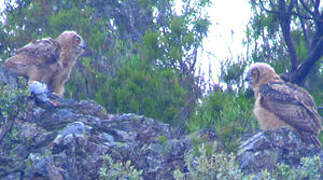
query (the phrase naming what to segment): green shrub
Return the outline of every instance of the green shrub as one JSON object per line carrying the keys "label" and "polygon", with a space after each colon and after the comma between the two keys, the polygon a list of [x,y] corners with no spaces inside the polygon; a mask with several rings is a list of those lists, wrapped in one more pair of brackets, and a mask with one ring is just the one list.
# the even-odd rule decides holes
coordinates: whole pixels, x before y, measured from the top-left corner
{"label": "green shrub", "polygon": [[203,179],[207,180],[211,179],[232,180],[252,180],[256,179],[263,180],[289,180],[304,179],[315,180],[321,178],[320,169],[322,168],[320,158],[317,156],[311,157],[313,158],[305,157],[301,158],[300,165],[294,169],[290,166],[283,163],[278,163],[272,171],[268,171],[267,169],[262,170],[255,174],[244,174],[235,161],[236,156],[232,153],[228,154],[223,152],[214,152],[215,147],[210,155],[209,150],[206,146],[202,144],[198,149],[199,152],[190,154],[186,160],[185,160],[187,167],[188,172],[184,173],[177,169],[173,172],[173,177],[177,180],[198,180]]}
{"label": "green shrub", "polygon": [[126,163],[118,162],[113,162],[113,159],[108,155],[104,155],[102,156],[104,160],[103,167],[100,168],[99,171],[100,180],[139,180],[143,179],[141,176],[141,175],[143,171],[135,169],[134,166],[131,166],[131,162],[129,159]]}
{"label": "green shrub", "polygon": [[4,86],[0,87],[0,107],[2,118],[3,116],[6,120],[8,118],[13,121],[20,111],[23,111],[25,107],[27,102],[27,98],[29,94],[29,90],[25,88],[13,89],[15,90],[12,89],[8,86]]}
{"label": "green shrub", "polygon": [[174,119],[180,108],[184,106],[184,103],[186,91],[179,83],[178,75],[169,69],[153,69],[138,58],[140,57],[133,56],[119,66],[120,68],[114,77],[106,80],[96,92],[94,99],[106,108],[109,113],[134,113],[157,119],[170,124],[174,124],[178,123]]}
{"label": "green shrub", "polygon": [[235,157],[232,153],[228,155],[229,154],[223,153],[215,153],[214,151],[210,154],[207,146],[202,144],[199,148],[199,156],[194,156],[191,153],[186,160],[186,164],[188,169],[188,173],[182,173],[179,169],[175,170],[173,175],[176,180],[186,179],[189,180],[194,180],[201,179],[205,180],[214,179],[223,179],[238,180],[242,179],[243,175],[239,167],[235,162]]}
{"label": "green shrub", "polygon": [[27,105],[27,100],[30,94],[29,90],[26,86],[26,82],[24,79],[20,79],[18,84],[20,88],[14,89],[7,85],[6,86],[2,85],[0,85],[0,133],[2,136],[0,140],[1,147],[3,147],[8,150],[14,146],[14,142],[13,144],[12,141],[15,141],[17,137],[17,133],[18,133],[14,127],[14,123],[19,114],[24,112]]}
{"label": "green shrub", "polygon": [[300,163],[300,165],[296,168],[294,168],[294,169],[287,165],[283,163],[278,164],[277,163],[276,168],[271,174],[272,178],[277,179],[303,179],[316,180],[321,178],[320,167],[321,169],[321,162],[319,157],[317,156],[311,157],[313,158],[305,157],[301,158]]}
{"label": "green shrub", "polygon": [[244,94],[240,93],[236,95],[232,92],[222,92],[219,90],[213,92],[203,99],[201,103],[198,108],[197,106],[196,112],[187,123],[186,126],[189,132],[193,132],[200,129],[206,129],[204,128],[214,129],[219,137],[221,142],[224,143],[225,149],[229,151],[233,150],[237,147],[240,137],[245,133],[254,131],[257,127],[257,123],[254,116],[252,112],[253,106],[253,99],[246,97]]}

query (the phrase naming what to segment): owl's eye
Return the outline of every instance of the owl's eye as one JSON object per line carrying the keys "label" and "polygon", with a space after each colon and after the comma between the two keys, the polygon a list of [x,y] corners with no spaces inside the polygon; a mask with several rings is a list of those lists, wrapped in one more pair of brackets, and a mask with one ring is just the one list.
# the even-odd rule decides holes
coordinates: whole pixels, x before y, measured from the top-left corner
{"label": "owl's eye", "polygon": [[82,39],[78,36],[74,36],[74,39],[77,44],[80,44],[81,40]]}
{"label": "owl's eye", "polygon": [[254,77],[254,79],[257,78],[258,74],[258,71],[257,70],[253,70],[251,73],[253,79]]}

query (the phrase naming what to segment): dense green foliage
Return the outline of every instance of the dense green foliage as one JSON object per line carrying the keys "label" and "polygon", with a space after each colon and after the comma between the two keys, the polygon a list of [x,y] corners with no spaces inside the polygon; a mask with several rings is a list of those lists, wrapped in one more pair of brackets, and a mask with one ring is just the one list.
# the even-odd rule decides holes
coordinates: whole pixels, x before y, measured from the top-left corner
{"label": "dense green foliage", "polygon": [[244,95],[245,94],[240,93],[236,95],[232,92],[224,92],[217,90],[210,94],[206,98],[202,100],[204,102],[197,108],[197,112],[191,118],[187,123],[187,129],[191,132],[201,129],[208,128],[212,128],[216,131],[219,136],[221,142],[223,142],[226,150],[232,151],[239,145],[239,141],[243,134],[247,132],[253,132],[257,126],[257,122],[252,114],[253,102],[251,98]]}
{"label": "dense green foliage", "polygon": [[103,155],[104,163],[103,167],[101,167],[99,171],[100,179],[101,180],[139,180],[144,179],[141,177],[142,171],[143,170],[138,170],[134,168],[135,167],[131,165],[131,161],[129,159],[126,163],[118,162],[114,162],[112,158],[111,157],[107,155]]}
{"label": "dense green foliage", "polygon": [[134,57],[128,60],[127,63],[122,64],[120,70],[117,72],[115,77],[110,80],[106,80],[101,87],[96,93],[94,99],[105,106],[109,112],[132,112],[138,114],[144,114],[147,116],[166,121],[167,123],[174,124],[176,119],[172,119],[176,116],[178,108],[184,106],[184,102],[186,91],[179,83],[178,77],[169,69],[157,69],[153,70],[145,63],[140,62],[139,58]]}
{"label": "dense green foliage", "polygon": [[17,130],[15,130],[15,125],[14,123],[18,116],[24,112],[27,106],[27,101],[30,94],[29,89],[25,87],[27,82],[23,79],[19,79],[19,84],[17,85],[21,88],[16,89],[12,89],[9,85],[0,84],[0,148],[2,153],[5,154],[9,152],[15,145],[14,143],[17,139]]}
{"label": "dense green foliage", "polygon": [[242,180],[240,179],[249,180],[257,179],[266,180],[275,180],[280,179],[285,180],[308,179],[313,180],[322,178],[320,172],[321,164],[319,156],[309,157],[305,157],[301,158],[299,167],[293,168],[289,166],[283,163],[278,163],[272,171],[264,170],[255,174],[244,174],[237,164],[236,161],[236,156],[233,154],[228,154],[221,152],[209,152],[207,146],[208,145],[201,145],[198,150],[199,152],[197,156],[190,154],[186,160],[186,164],[188,168],[189,172],[184,173],[179,170],[175,170],[173,175],[176,180],[192,180],[203,179],[207,180],[212,179],[219,179]]}

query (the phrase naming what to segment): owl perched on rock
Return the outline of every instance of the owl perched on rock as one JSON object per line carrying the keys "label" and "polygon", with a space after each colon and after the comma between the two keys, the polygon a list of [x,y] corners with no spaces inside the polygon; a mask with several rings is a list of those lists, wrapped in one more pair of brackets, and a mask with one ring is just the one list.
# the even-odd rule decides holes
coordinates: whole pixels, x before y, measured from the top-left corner
{"label": "owl perched on rock", "polygon": [[50,90],[58,96],[63,97],[65,91],[64,86],[65,82],[69,79],[72,69],[78,57],[83,53],[86,46],[85,42],[82,37],[73,31],[66,31],[61,34],[55,39],[49,38],[33,41],[21,48],[17,50],[16,54],[5,61],[5,67],[15,74],[18,75],[23,76],[28,78],[29,83],[36,81],[44,83],[48,86]]}
{"label": "owl perched on rock", "polygon": [[320,147],[320,142],[318,138],[318,135],[321,129],[321,118],[317,111],[311,95],[304,89],[294,84],[284,82],[274,70],[271,66],[265,63],[256,63],[251,65],[251,66],[247,73],[246,79],[254,92],[255,99],[256,99],[253,111],[258,121],[261,128],[265,130],[278,128],[281,127],[286,126],[296,131],[300,136],[304,142],[313,144],[318,147]]}

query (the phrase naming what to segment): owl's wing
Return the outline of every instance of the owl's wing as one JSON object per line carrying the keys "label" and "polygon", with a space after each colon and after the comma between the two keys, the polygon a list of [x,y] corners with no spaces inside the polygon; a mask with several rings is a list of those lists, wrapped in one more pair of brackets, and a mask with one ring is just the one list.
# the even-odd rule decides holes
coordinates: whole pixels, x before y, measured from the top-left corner
{"label": "owl's wing", "polygon": [[45,69],[42,67],[48,67],[48,65],[56,63],[59,59],[60,52],[61,50],[60,46],[58,42],[52,39],[44,39],[40,40],[34,41],[17,50],[15,55],[7,59],[4,64],[7,69],[16,74],[28,77],[30,73],[36,72],[40,69]]}
{"label": "owl's wing", "polygon": [[288,124],[293,127],[301,134],[313,134],[317,135],[321,128],[321,119],[318,114],[312,99],[308,92],[301,88],[295,85],[282,82],[271,82],[261,86],[259,91],[261,96],[260,102],[263,107],[264,108],[273,113],[282,120]]}
{"label": "owl's wing", "polygon": [[21,56],[25,57],[22,59],[26,59],[30,60],[23,63],[31,63],[35,65],[39,65],[56,63],[57,62],[59,58],[60,50],[61,49],[59,43],[53,39],[49,38],[45,39],[34,41],[21,48],[17,50],[16,55],[17,56]]}

